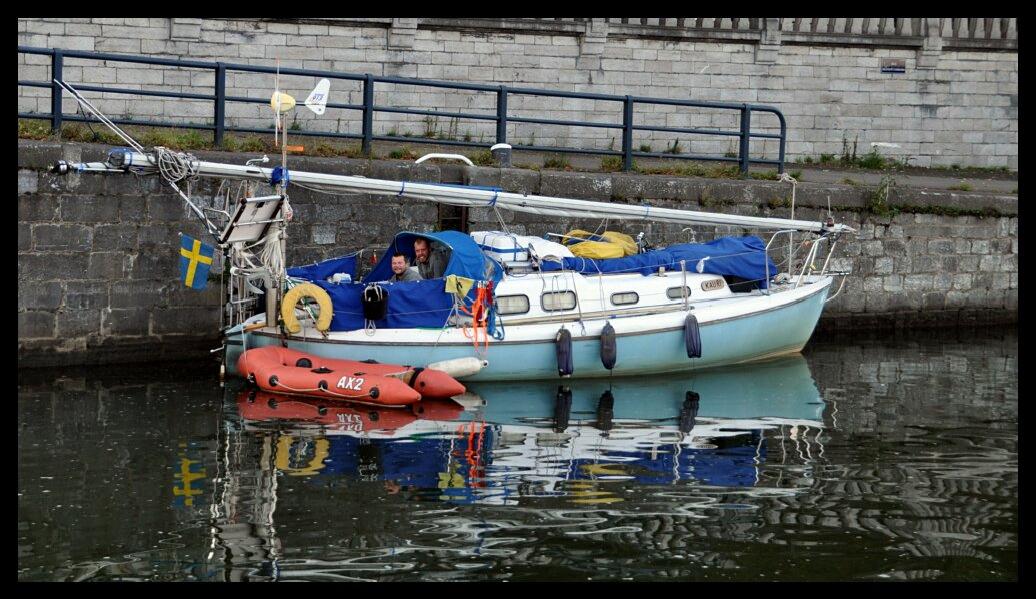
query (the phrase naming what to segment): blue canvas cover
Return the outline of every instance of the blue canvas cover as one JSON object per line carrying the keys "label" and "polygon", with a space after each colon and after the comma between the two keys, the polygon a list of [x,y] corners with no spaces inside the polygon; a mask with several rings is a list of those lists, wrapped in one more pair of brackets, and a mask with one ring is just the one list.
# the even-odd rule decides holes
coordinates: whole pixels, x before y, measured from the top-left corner
{"label": "blue canvas cover", "polygon": [[765,244],[757,236],[723,237],[704,244],[680,244],[627,257],[608,259],[593,259],[577,257],[566,257],[560,262],[546,261],[541,264],[541,271],[571,270],[588,274],[628,272],[638,272],[646,276],[656,272],[660,266],[665,266],[667,270],[679,269],[681,260],[685,260],[688,271],[696,271],[699,261],[705,258],[702,272],[714,274],[735,276],[750,281],[757,281],[761,288],[768,288],[767,269],[770,277],[778,273],[775,263],[765,255]]}
{"label": "blue canvas cover", "polygon": [[[491,265],[491,279],[498,282],[502,275],[502,268],[484,255],[469,235],[455,231],[426,233],[403,232],[397,235],[378,263],[362,283],[342,284],[329,283],[326,279],[335,272],[356,273],[356,255],[347,256],[305,267],[288,269],[289,275],[308,279],[326,291],[332,300],[333,314],[330,331],[347,331],[365,328],[362,298],[366,285],[377,281],[388,293],[387,317],[373,322],[377,328],[440,328],[446,324],[454,305],[454,296],[445,291],[445,282],[443,278],[408,282],[389,282],[391,275],[391,257],[398,250],[414,262],[413,241],[418,238],[425,238],[437,242],[452,251],[444,275],[454,274],[480,281],[485,280],[487,265]],[[469,305],[477,291],[474,285],[467,297]]]}
{"label": "blue canvas cover", "polygon": [[445,270],[444,277],[453,274],[478,281],[486,280],[485,275],[487,264],[492,264],[492,281],[497,282],[502,276],[502,268],[494,261],[484,255],[478,245],[469,235],[457,231],[424,232],[402,232],[396,235],[392,243],[386,250],[375,268],[364,278],[364,282],[386,281],[392,276],[391,265],[391,258],[394,253],[399,252],[407,256],[410,264],[414,265],[414,239],[423,238],[437,242],[442,246],[450,250],[450,258]]}
{"label": "blue canvas cover", "polygon": [[357,269],[357,254],[351,254],[351,255],[334,258],[310,265],[287,268],[287,276],[305,279],[309,281],[325,281],[334,274],[339,273],[348,273],[352,279],[356,279]]}
{"label": "blue canvas cover", "polygon": [[[380,283],[388,294],[387,318],[373,322],[377,328],[439,328],[445,325],[451,313],[454,302],[452,294],[447,293],[442,278],[410,282]],[[336,284],[320,280],[313,282],[326,291],[331,298],[333,315],[329,331],[348,331],[364,328],[365,324],[362,300],[364,290],[367,285],[363,283]]]}

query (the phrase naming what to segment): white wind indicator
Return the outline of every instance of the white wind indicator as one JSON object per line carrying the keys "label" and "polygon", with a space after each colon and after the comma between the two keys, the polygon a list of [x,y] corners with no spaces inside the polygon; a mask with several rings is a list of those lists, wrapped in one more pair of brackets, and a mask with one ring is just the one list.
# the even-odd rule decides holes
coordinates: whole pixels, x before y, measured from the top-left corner
{"label": "white wind indicator", "polygon": [[319,81],[317,85],[305,100],[304,105],[317,115],[323,115],[325,111],[330,85],[330,81],[325,78]]}

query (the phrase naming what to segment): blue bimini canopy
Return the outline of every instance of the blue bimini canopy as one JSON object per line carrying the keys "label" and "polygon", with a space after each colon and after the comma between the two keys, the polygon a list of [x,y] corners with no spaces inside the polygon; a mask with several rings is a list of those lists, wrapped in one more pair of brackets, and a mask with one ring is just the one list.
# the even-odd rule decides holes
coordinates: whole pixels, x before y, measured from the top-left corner
{"label": "blue bimini canopy", "polygon": [[744,280],[756,282],[760,288],[768,288],[768,278],[778,273],[775,263],[766,257],[764,241],[754,236],[739,237],[723,237],[705,244],[680,244],[627,257],[610,259],[592,259],[577,257],[565,257],[562,262],[546,261],[540,264],[542,271],[572,270],[586,274],[630,272],[638,272],[646,276],[656,272],[661,265],[668,270],[680,269],[680,260],[684,260],[688,271],[697,271],[700,263],[702,272],[737,277]]}
{"label": "blue bimini canopy", "polygon": [[444,272],[443,276],[455,275],[472,279],[477,281],[490,280],[497,282],[502,278],[502,269],[499,264],[484,255],[478,245],[469,235],[456,231],[442,231],[425,233],[409,232],[398,233],[374,269],[364,278],[364,282],[387,281],[393,274],[391,268],[391,256],[398,252],[407,256],[410,264],[414,265],[414,241],[420,237],[436,243],[450,251],[450,257]]}

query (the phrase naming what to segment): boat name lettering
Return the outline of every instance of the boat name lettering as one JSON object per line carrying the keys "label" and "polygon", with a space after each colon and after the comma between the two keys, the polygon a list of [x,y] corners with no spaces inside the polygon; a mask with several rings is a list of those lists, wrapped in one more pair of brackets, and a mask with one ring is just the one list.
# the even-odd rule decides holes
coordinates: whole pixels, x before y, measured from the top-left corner
{"label": "boat name lettering", "polygon": [[358,391],[362,391],[362,386],[364,382],[364,378],[342,377],[337,384],[337,388],[354,390]]}
{"label": "boat name lettering", "polygon": [[718,289],[722,289],[724,286],[724,279],[720,278],[712,279],[706,280],[701,283],[701,287],[703,291],[709,291]]}

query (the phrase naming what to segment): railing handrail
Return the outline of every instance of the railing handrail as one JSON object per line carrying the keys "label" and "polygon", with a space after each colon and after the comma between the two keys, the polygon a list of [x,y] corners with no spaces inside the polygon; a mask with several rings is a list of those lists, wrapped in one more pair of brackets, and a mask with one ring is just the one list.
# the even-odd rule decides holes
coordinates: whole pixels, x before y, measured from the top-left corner
{"label": "railing handrail", "polygon": [[[737,162],[742,172],[747,172],[750,164],[776,165],[779,172],[783,172],[786,140],[786,122],[780,109],[760,104],[687,100],[526,88],[501,85],[466,83],[310,69],[281,68],[279,74],[358,81],[363,85],[363,103],[359,105],[328,103],[329,108],[362,111],[362,133],[296,131],[296,135],[362,139],[362,153],[369,155],[372,142],[378,140],[477,147],[487,145],[479,142],[373,134],[373,115],[377,112],[497,121],[496,143],[507,143],[506,123],[511,122],[623,130],[622,150],[608,150],[512,144],[513,149],[565,153],[623,156],[623,170],[632,170],[632,157],[650,157]],[[51,88],[51,113],[19,113],[18,118],[50,119],[54,131],[60,130],[62,120],[95,121],[92,117],[62,114],[61,90],[53,80],[63,81],[64,58],[73,58],[213,70],[213,94],[131,89],[104,85],[84,85],[78,87],[84,91],[213,101],[213,124],[173,123],[112,118],[116,124],[134,124],[212,130],[216,146],[222,144],[224,132],[267,132],[253,127],[231,127],[226,124],[226,102],[263,104],[268,100],[226,95],[226,76],[227,72],[276,73],[278,69],[267,66],[174,59],[136,55],[34,47],[18,45],[18,53],[51,56],[52,78],[50,82],[18,80],[18,86]],[[382,106],[374,104],[374,85],[378,83],[497,93],[496,113],[474,113]],[[507,109],[508,95],[525,95],[619,102],[623,104],[621,125],[615,123],[509,116]],[[699,135],[736,137],[740,140],[738,156],[701,156],[633,150],[633,131],[659,131]],[[634,108],[638,105],[661,105],[739,111],[740,128],[732,130],[692,127],[666,127],[634,124]],[[749,141],[753,138],[778,140],[778,159],[752,158],[749,154]],[[752,112],[772,113],[777,116],[780,133],[753,132],[750,128]]]}

